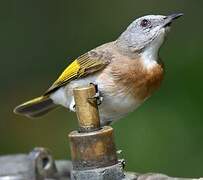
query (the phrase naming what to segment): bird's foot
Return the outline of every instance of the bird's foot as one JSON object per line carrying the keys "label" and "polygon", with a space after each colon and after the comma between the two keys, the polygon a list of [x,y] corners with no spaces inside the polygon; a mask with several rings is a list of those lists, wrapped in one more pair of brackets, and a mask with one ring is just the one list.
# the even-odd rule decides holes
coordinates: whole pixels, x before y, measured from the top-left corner
{"label": "bird's foot", "polygon": [[100,90],[99,92],[98,87],[96,84],[90,83],[94,85],[96,90],[96,94],[92,97],[88,98],[88,100],[90,103],[94,103],[96,100],[97,105],[100,105],[102,103],[103,99],[103,97],[101,95]]}
{"label": "bird's foot", "polygon": [[88,100],[90,103],[94,103],[96,100],[97,105],[100,105],[102,103],[103,99],[103,98],[98,91],[95,95],[89,98],[88,99]]}

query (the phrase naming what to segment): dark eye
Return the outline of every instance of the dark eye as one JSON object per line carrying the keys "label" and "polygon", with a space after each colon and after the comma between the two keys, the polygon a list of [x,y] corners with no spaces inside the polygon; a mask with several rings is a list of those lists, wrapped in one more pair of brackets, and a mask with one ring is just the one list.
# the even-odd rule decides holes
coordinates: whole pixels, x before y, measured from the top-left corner
{"label": "dark eye", "polygon": [[145,27],[150,26],[151,22],[149,20],[145,19],[142,20],[140,25],[143,27]]}

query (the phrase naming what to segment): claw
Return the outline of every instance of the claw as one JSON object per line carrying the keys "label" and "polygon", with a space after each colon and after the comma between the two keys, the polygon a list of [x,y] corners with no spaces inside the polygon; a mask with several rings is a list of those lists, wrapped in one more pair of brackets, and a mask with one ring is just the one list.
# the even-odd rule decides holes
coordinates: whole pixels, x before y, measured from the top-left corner
{"label": "claw", "polygon": [[100,94],[100,93],[98,89],[98,85],[93,83],[89,83],[95,86],[96,94],[92,97],[88,98],[88,101],[91,103],[95,103],[96,100],[97,105],[100,105],[102,103],[103,99],[103,98]]}
{"label": "claw", "polygon": [[96,97],[94,96],[89,98],[88,97],[88,101],[90,104],[94,104],[96,100]]}
{"label": "claw", "polygon": [[98,91],[93,97],[88,98],[88,101],[91,103],[95,103],[96,100],[97,105],[100,105],[102,103],[103,99],[103,98]]}

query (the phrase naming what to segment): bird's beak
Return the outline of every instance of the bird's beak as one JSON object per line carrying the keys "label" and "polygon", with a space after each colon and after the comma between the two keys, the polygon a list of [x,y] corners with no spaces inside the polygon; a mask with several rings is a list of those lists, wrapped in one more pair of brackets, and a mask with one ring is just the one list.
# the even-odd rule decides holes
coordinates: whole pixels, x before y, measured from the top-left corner
{"label": "bird's beak", "polygon": [[172,14],[165,17],[164,27],[170,26],[173,21],[178,18],[184,15],[182,14],[184,13],[174,13],[176,14]]}

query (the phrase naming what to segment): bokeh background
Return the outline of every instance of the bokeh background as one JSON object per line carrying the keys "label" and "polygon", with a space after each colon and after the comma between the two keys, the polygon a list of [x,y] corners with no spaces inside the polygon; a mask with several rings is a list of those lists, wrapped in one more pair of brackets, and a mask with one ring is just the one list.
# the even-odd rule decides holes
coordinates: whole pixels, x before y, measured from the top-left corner
{"label": "bokeh background", "polygon": [[113,125],[118,149],[122,149],[127,163],[127,170],[139,172],[159,172],[174,176],[194,177],[203,176],[203,111],[202,107],[203,97],[203,52],[202,47],[203,33],[203,1],[197,0],[111,0],[94,1],[70,0],[1,0],[0,5],[0,69],[0,116],[0,154],[26,153],[36,146],[49,147],[56,159],[69,159],[70,155],[67,137],[68,132],[77,128],[76,118],[74,113],[62,108],[52,112],[38,120],[32,120],[12,114],[12,110],[16,105],[39,95],[47,89],[72,59],[101,44],[116,39],[123,30],[137,17],[148,14],[169,14],[175,12],[184,12],[185,16],[174,23],[168,38],[160,54],[165,63],[166,72],[164,81],[160,90],[156,93],[138,109],[122,120]]}

